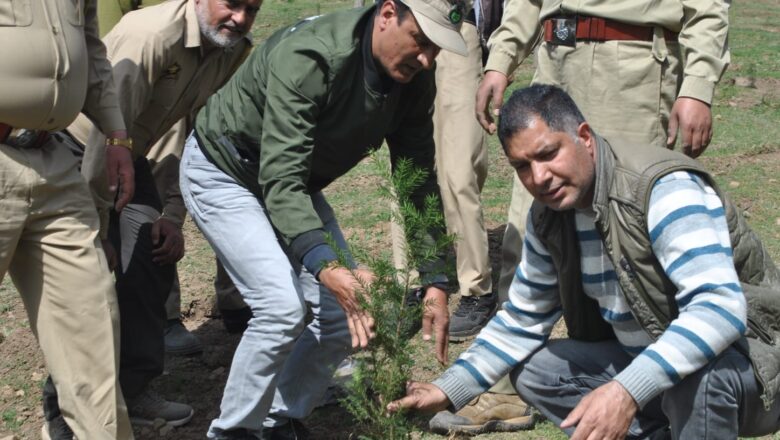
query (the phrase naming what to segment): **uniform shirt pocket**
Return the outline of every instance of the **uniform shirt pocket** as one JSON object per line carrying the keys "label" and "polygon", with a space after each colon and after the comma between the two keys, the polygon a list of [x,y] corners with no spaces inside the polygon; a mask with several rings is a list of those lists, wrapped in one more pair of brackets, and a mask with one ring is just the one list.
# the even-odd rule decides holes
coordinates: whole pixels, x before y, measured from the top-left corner
{"label": "uniform shirt pocket", "polygon": [[18,26],[16,27],[29,26],[32,24],[32,14],[30,0],[0,0],[0,26]]}

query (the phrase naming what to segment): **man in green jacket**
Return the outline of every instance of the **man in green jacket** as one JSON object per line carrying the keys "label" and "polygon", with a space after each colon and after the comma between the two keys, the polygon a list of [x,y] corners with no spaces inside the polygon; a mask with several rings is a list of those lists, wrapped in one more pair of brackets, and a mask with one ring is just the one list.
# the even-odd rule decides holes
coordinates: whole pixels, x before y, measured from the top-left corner
{"label": "man in green jacket", "polygon": [[[325,391],[334,368],[353,348],[365,347],[373,335],[373,318],[361,310],[355,297],[358,284],[351,271],[333,264],[338,258],[332,242],[346,252],[346,243],[321,190],[353,167],[386,140],[394,163],[404,157],[427,172],[427,178],[411,198],[421,206],[427,196],[439,193],[435,176],[432,110],[435,88],[432,66],[441,48],[465,55],[467,49],[459,31],[465,8],[462,3],[445,0],[382,0],[373,6],[311,18],[278,31],[253,52],[228,83],[209,100],[196,119],[194,135],[187,141],[181,167],[181,191],[189,212],[214,249],[253,313],[235,354],[221,405],[221,414],[211,425],[208,438],[281,438],[283,430],[291,438],[301,437],[299,420],[307,415]],[[448,315],[443,273],[437,265],[419,268],[425,288],[424,300],[430,304],[423,318],[423,332],[429,338],[435,329],[437,359],[446,360]],[[373,274],[363,269],[354,270],[359,278],[369,282]],[[305,326],[306,304],[312,311],[314,320]]]}
{"label": "man in green jacket", "polygon": [[[498,134],[511,165],[535,201],[528,217],[523,256],[503,308],[451,368],[431,384],[410,384],[407,397],[389,405],[437,411],[451,405],[458,409],[508,373],[520,396],[574,438],[730,438],[765,435],[779,429],[780,402],[776,398],[780,383],[779,310],[780,274],[761,243],[700,164],[681,153],[618,142],[611,145],[594,133],[569,96],[556,86],[537,85],[516,92],[502,109]],[[563,315],[570,338],[547,341],[554,324]]]}

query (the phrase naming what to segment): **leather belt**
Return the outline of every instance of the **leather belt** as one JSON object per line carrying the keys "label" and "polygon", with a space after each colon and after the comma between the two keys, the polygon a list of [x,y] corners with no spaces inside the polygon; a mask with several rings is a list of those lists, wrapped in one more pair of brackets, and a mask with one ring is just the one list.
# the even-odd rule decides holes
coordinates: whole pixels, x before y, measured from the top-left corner
{"label": "leather belt", "polygon": [[[619,40],[626,41],[652,41],[654,32],[652,26],[643,26],[624,23],[605,18],[584,16],[576,16],[576,40],[603,41]],[[544,37],[546,42],[555,42],[556,20],[563,19],[572,19],[575,17],[554,17],[544,21]],[[678,33],[664,29],[664,35],[666,40],[676,42],[678,37]]]}
{"label": "leather belt", "polygon": [[32,130],[20,128],[15,128],[3,123],[0,123],[0,143],[5,144],[20,149],[36,149],[42,147],[49,139],[49,132],[42,130]]}

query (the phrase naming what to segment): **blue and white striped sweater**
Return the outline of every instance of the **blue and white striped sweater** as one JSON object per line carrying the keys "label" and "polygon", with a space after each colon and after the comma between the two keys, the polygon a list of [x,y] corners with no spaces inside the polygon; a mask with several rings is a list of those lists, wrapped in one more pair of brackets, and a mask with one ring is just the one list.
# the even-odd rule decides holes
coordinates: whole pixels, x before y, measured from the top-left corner
{"label": "blue and white striped sweater", "polygon": [[[737,339],[745,331],[746,305],[733,264],[730,241],[722,204],[715,191],[697,176],[686,172],[676,172],[663,177],[652,189],[647,222],[654,252],[670,279],[678,288],[676,296],[680,312],[667,331],[655,342],[641,329],[621,294],[614,269],[595,230],[592,211],[578,211],[575,216],[580,245],[584,292],[598,302],[604,319],[611,324],[621,345],[636,359],[616,378],[641,405],[703,366]],[[460,407],[490,386],[545,343],[555,323],[562,315],[556,274],[550,256],[536,237],[529,220],[522,258],[509,293],[509,301],[479,335],[472,346],[434,383],[442,388],[456,407]]]}

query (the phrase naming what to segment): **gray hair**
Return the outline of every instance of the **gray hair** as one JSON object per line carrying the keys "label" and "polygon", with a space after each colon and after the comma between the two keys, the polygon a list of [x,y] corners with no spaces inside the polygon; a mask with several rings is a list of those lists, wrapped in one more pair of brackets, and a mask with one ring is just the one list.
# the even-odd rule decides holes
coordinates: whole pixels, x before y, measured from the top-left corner
{"label": "gray hair", "polygon": [[498,136],[505,153],[509,139],[519,132],[527,128],[534,118],[539,117],[553,131],[568,133],[572,138],[576,138],[578,126],[586,120],[570,96],[560,88],[552,85],[538,84],[515,91],[506,103],[502,106],[499,121]]}

